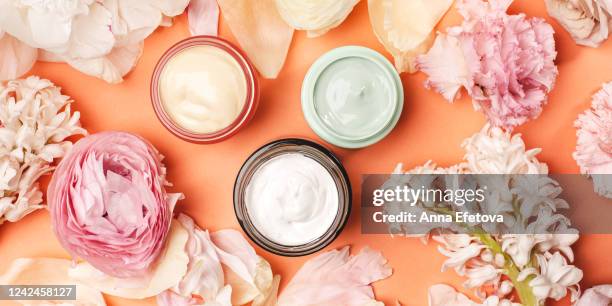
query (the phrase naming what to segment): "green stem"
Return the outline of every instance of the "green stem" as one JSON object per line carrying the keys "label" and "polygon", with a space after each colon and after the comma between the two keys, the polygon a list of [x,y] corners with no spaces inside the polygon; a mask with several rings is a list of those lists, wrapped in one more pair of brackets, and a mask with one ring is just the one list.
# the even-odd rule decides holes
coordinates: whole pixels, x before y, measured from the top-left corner
{"label": "green stem", "polygon": [[539,304],[529,284],[529,283],[533,278],[532,274],[524,280],[519,282],[518,277],[520,272],[518,268],[514,263],[509,255],[502,251],[500,244],[489,234],[484,232],[476,234],[484,245],[485,244],[494,254],[500,254],[504,256],[505,262],[503,269],[504,269],[504,273],[512,282],[522,304],[526,306],[539,306]]}
{"label": "green stem", "polygon": [[[504,262],[503,272],[511,281],[517,293],[522,305],[527,306],[541,306],[528,283],[534,278],[533,275],[528,276],[525,280],[519,282],[518,277],[521,271],[514,263],[511,257],[503,251],[501,246],[496,239],[494,239],[491,235],[480,228],[471,227],[466,224],[462,225],[474,235],[495,254],[501,254],[505,258]],[[453,215],[452,211],[446,208],[432,208],[429,210],[439,213]]]}

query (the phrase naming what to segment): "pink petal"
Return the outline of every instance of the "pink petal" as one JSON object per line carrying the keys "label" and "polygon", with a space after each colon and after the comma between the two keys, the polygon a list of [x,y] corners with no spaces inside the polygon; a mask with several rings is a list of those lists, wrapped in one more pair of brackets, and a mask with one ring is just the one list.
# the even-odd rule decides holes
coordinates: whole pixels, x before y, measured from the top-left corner
{"label": "pink petal", "polygon": [[600,285],[586,290],[582,296],[577,302],[574,306],[608,306],[612,301],[612,285]]}
{"label": "pink petal", "polygon": [[438,284],[430,287],[428,291],[428,306],[455,306],[464,305],[464,306],[475,305],[464,295],[455,291],[455,289],[447,285],[442,284]]}
{"label": "pink petal", "polygon": [[219,7],[216,0],[192,0],[188,7],[188,17],[190,33],[194,36],[199,35],[203,35],[218,36],[219,11]]}
{"label": "pink petal", "polygon": [[181,224],[189,233],[189,238],[186,246],[186,250],[189,257],[188,271],[179,284],[174,289],[168,290],[162,298],[163,302],[157,302],[161,305],[184,305],[177,302],[167,302],[170,300],[181,300],[186,303],[193,301],[192,297],[193,293],[207,300],[214,300],[220,292],[224,286],[224,277],[222,267],[214,245],[208,232],[201,229],[195,224],[194,220],[184,214],[180,214],[177,219]]}
{"label": "pink petal", "polygon": [[601,195],[612,199],[612,187],[605,174],[612,173],[612,82],[603,85],[602,89],[594,95],[591,108],[579,116],[575,123],[577,130],[577,141],[576,150],[573,155],[583,174],[593,175],[595,190]]}
{"label": "pink petal", "polygon": [[358,255],[349,256],[349,246],[324,253],[306,262],[289,283],[279,297],[277,306],[295,306],[306,305],[335,306],[339,305],[350,306],[358,306],[365,305],[375,297],[370,283],[389,277],[392,273],[391,268],[386,265],[386,260],[381,253],[365,247]]}
{"label": "pink petal", "polygon": [[190,306],[197,305],[200,303],[193,298],[189,297],[184,297],[170,290],[166,290],[156,296],[156,301],[159,306]]}
{"label": "pink petal", "polygon": [[24,74],[31,69],[37,59],[38,53],[37,49],[29,46],[21,42],[7,33],[3,33],[0,29],[0,81],[16,79]]}
{"label": "pink petal", "polygon": [[211,234],[211,238],[215,246],[216,246],[218,255],[222,263],[228,267],[244,280],[253,285],[254,285],[254,278],[256,271],[256,266],[260,259],[251,245],[246,240],[241,233],[235,230],[221,230]]}
{"label": "pink petal", "polygon": [[426,84],[427,87],[432,87],[441,94],[450,102],[454,100],[462,87],[470,87],[471,76],[464,56],[457,39],[446,35],[440,34],[436,39],[431,49],[426,55],[418,57],[416,65],[418,69],[426,73],[429,77]]}

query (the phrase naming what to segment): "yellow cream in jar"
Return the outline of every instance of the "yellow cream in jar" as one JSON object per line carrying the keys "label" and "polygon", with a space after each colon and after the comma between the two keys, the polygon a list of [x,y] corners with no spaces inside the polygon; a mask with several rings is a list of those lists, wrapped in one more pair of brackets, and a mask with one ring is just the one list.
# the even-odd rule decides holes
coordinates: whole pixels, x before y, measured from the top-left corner
{"label": "yellow cream in jar", "polygon": [[159,91],[162,106],[172,121],[182,128],[190,132],[200,134],[214,133],[227,127],[233,123],[243,110],[247,94],[247,82],[243,71],[238,61],[231,55],[225,51],[214,46],[203,45],[190,47],[178,53],[168,60],[161,73],[159,84]]}

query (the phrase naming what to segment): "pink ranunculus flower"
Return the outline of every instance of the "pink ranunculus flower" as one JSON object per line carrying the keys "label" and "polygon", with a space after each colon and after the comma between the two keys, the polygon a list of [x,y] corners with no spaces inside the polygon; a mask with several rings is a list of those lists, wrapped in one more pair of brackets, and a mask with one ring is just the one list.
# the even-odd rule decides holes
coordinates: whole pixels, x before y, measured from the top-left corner
{"label": "pink ranunculus flower", "polygon": [[464,19],[462,25],[449,28],[446,33],[440,33],[429,52],[417,59],[417,67],[429,76],[426,85],[438,91],[449,101],[453,101],[463,86],[472,98],[475,109],[483,111],[494,126],[511,129],[539,116],[558,75],[558,71],[554,61],[557,55],[552,27],[541,18],[527,18],[524,14],[508,15],[506,11],[513,0],[460,0],[456,6]]}
{"label": "pink ranunculus flower", "polygon": [[55,234],[64,248],[75,258],[82,258],[99,270],[109,275],[122,278],[145,276],[163,248],[172,218],[173,207],[183,194],[166,194],[166,171],[161,161],[163,157],[158,152],[150,143],[138,136],[124,132],[103,132],[86,137],[77,142],[73,148],[58,166],[53,176],[48,189],[48,203]]}

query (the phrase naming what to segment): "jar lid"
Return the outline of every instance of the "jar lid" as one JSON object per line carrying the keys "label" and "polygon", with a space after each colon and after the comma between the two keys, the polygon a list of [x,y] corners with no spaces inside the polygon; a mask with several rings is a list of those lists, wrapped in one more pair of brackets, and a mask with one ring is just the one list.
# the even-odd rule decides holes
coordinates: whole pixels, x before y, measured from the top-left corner
{"label": "jar lid", "polygon": [[403,90],[400,78],[393,65],[381,54],[371,49],[358,46],[346,46],[331,50],[316,60],[307,73],[302,85],[301,99],[304,116],[309,125],[316,134],[329,143],[346,148],[361,148],[374,144],[388,135],[395,126],[399,119],[403,108]]}

